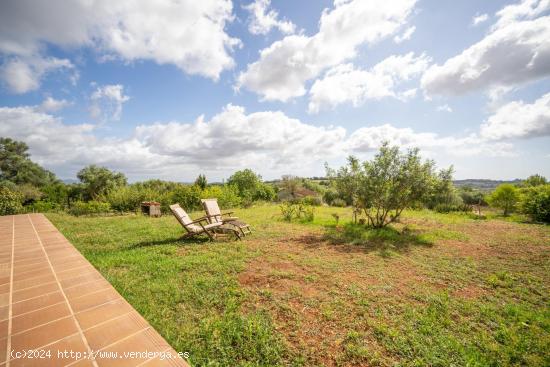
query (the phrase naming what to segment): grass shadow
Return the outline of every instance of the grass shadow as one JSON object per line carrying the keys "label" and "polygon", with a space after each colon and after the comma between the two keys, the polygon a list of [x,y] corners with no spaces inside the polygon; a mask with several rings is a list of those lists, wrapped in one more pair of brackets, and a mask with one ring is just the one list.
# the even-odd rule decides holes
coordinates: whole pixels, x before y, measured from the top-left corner
{"label": "grass shadow", "polygon": [[128,249],[134,249],[155,246],[168,245],[172,244],[179,245],[197,245],[206,243],[210,242],[208,237],[192,237],[188,238],[176,237],[176,238],[173,237],[169,238],[154,240],[148,240],[136,243],[128,247]]}
{"label": "grass shadow", "polygon": [[333,225],[325,227],[326,229],[323,239],[341,250],[346,252],[361,251],[365,252],[378,251],[382,257],[390,257],[392,252],[405,253],[413,246],[433,247],[433,242],[424,236],[417,230],[413,230],[406,226],[401,231],[391,226],[377,229],[367,227],[363,225],[351,223],[338,226]]}

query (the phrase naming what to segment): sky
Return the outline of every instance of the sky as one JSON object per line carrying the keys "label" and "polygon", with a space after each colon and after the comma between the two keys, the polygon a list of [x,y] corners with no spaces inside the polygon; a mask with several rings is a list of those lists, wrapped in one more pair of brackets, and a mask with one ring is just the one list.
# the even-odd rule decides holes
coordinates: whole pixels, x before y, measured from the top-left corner
{"label": "sky", "polygon": [[550,0],[488,1],[416,0],[343,0],[325,1],[257,0],[154,0],[148,1],[66,0],[9,0],[0,2],[0,135],[28,143],[32,159],[64,179],[72,179],[85,165],[96,164],[125,173],[131,182],[154,178],[190,182],[202,172],[211,182],[226,179],[236,170],[250,168],[269,180],[285,175],[324,176],[324,162],[338,168],[350,154],[363,160],[372,158],[384,140],[405,150],[418,146],[423,157],[434,160],[440,169],[453,165],[456,178],[515,179],[538,173],[550,178]]}

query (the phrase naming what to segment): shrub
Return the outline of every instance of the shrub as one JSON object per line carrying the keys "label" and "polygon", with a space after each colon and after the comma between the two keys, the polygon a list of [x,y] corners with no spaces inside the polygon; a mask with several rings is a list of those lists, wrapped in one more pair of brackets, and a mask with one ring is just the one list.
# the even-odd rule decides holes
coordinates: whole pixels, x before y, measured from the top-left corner
{"label": "shrub", "polygon": [[468,205],[464,204],[455,205],[457,204],[438,204],[432,209],[435,211],[439,213],[462,212],[470,212],[472,208]]}
{"label": "shrub", "polygon": [[295,214],[297,208],[296,205],[289,202],[284,202],[278,207],[280,207],[281,213],[284,220],[290,222],[294,218]]}
{"label": "shrub", "polygon": [[520,201],[520,208],[523,213],[529,215],[533,220],[541,222],[550,223],[550,184],[534,186],[525,189]]}
{"label": "shrub", "polygon": [[182,185],[175,189],[172,195],[172,199],[175,203],[179,203],[184,209],[188,211],[199,210],[202,208],[201,201],[200,203],[202,193],[200,187],[193,185],[192,186],[186,185]]}
{"label": "shrub", "polygon": [[60,209],[60,205],[56,203],[48,201],[46,201],[40,200],[42,201],[37,201],[28,206],[26,206],[26,210],[28,211],[42,213],[56,211]]}
{"label": "shrub", "polygon": [[216,198],[221,209],[226,209],[236,207],[240,205],[242,201],[238,194],[237,190],[234,186],[224,185],[222,186],[219,185],[215,186],[211,186],[206,188],[200,195],[202,199],[211,198]]}
{"label": "shrub", "polygon": [[79,201],[74,203],[70,209],[69,208],[69,213],[76,216],[87,215],[97,215],[104,214],[110,212],[111,207],[109,203],[96,201],[92,201],[86,202]]}
{"label": "shrub", "polygon": [[22,212],[23,208],[21,204],[22,199],[20,194],[16,192],[11,190],[4,186],[0,186],[0,215],[9,215],[16,214]]}
{"label": "shrub", "polygon": [[499,208],[503,210],[503,215],[506,216],[516,207],[519,197],[518,189],[514,185],[510,184],[501,184],[489,195],[488,200],[489,204],[494,207]]}
{"label": "shrub", "polygon": [[299,201],[303,204],[313,206],[321,206],[323,203],[321,198],[317,196],[307,196],[305,197],[304,197]]}
{"label": "shrub", "polygon": [[339,194],[337,190],[333,188],[330,188],[325,191],[323,195],[323,201],[329,205],[333,205],[334,200],[341,199],[339,200],[343,200],[339,197]]}
{"label": "shrub", "polygon": [[307,222],[310,222],[314,220],[315,213],[315,209],[313,206],[300,203],[285,202],[279,206],[284,220],[290,222],[294,219],[300,219]]}
{"label": "shrub", "polygon": [[142,201],[145,201],[145,193],[148,189],[141,189],[137,187],[131,186],[123,186],[111,190],[106,194],[104,198],[110,205],[113,210],[120,212],[129,212],[138,210]]}
{"label": "shrub", "polygon": [[314,219],[315,213],[315,209],[313,206],[307,205],[299,205],[298,208],[297,212],[298,214],[297,215],[299,219],[302,219],[307,222],[312,222]]}
{"label": "shrub", "polygon": [[346,207],[347,205],[347,204],[343,199],[337,198],[332,201],[331,205],[335,207]]}

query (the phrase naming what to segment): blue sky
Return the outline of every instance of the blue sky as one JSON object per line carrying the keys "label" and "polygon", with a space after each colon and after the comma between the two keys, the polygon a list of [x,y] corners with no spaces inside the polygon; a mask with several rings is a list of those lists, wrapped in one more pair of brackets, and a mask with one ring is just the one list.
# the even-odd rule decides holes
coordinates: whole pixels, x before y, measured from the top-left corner
{"label": "blue sky", "polygon": [[28,142],[33,158],[62,178],[73,178],[80,167],[94,163],[125,172],[131,181],[154,178],[188,181],[204,172],[211,182],[227,178],[235,169],[252,168],[268,180],[287,173],[305,176],[324,175],[323,162],[338,167],[350,153],[364,159],[371,157],[384,139],[406,148],[419,147],[426,158],[434,159],[440,168],[454,164],[456,178],[518,179],[538,172],[550,178],[550,2],[544,0],[498,1],[356,0],[308,1],[154,1],[138,4],[131,1],[51,2],[45,4],[25,0],[3,2],[0,6],[0,134]]}

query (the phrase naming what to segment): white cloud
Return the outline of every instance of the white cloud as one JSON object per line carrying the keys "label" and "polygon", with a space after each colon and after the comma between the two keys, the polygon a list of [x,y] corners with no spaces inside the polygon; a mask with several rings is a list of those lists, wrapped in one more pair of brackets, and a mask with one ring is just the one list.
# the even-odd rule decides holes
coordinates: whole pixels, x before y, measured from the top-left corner
{"label": "white cloud", "polygon": [[268,10],[270,6],[270,0],[255,0],[255,1],[244,7],[243,8],[250,12],[250,15],[248,28],[251,33],[255,35],[264,35],[270,32],[272,28],[277,28],[282,34],[291,34],[295,32],[295,25],[290,21],[285,19],[279,20],[279,15],[277,11],[272,9]]}
{"label": "white cloud", "polygon": [[437,107],[437,111],[447,112],[451,112],[453,111],[451,107],[447,104],[443,104],[445,105],[441,105]]}
{"label": "white cloud", "polygon": [[400,128],[387,124],[360,128],[348,136],[345,128],[337,126],[319,127],[287,116],[281,111],[268,111],[248,113],[241,106],[227,105],[223,110],[208,120],[201,116],[195,122],[159,122],[139,126],[127,137],[107,138],[96,135],[97,125],[64,123],[61,119],[40,111],[36,106],[10,107],[0,107],[0,135],[28,142],[34,160],[64,177],[70,177],[87,164],[99,164],[140,177],[153,175],[170,179],[192,179],[197,171],[214,173],[218,177],[232,173],[235,169],[252,168],[261,173],[273,174],[315,172],[326,161],[343,158],[350,154],[360,155],[374,151],[386,140],[403,148],[420,147],[423,153],[429,156],[438,156],[441,152],[457,156],[487,155],[494,156],[506,156],[515,154],[512,144],[500,142],[493,143],[474,134],[462,138],[415,131],[409,128]]}
{"label": "white cloud", "polygon": [[114,85],[107,85],[98,87],[92,94],[90,98],[91,102],[90,111],[92,118],[104,121],[112,120],[113,121],[119,121],[121,116],[123,104],[131,98],[125,95],[124,94],[124,87],[119,84]]}
{"label": "white cloud", "polygon": [[248,65],[246,70],[237,77],[236,89],[244,87],[261,95],[263,100],[276,100],[285,101],[306,94],[305,83],[319,75],[326,68],[337,65],[356,56],[358,47],[363,44],[373,44],[397,32],[405,23],[417,0],[402,0],[390,1],[376,0],[370,1],[351,0],[347,1],[335,1],[334,8],[323,12],[319,24],[319,32],[312,36],[298,35],[290,35],[260,51],[260,60]]}
{"label": "white cloud", "polygon": [[459,95],[475,90],[499,87],[511,87],[549,76],[550,70],[550,16],[542,16],[532,19],[550,8],[550,1],[525,1],[520,4],[520,10],[514,6],[505,8],[497,13],[499,20],[488,35],[480,41],[466,49],[460,54],[449,59],[442,65],[433,65],[425,73],[422,79],[422,86],[428,94]]}
{"label": "white cloud", "polygon": [[67,59],[31,57],[19,57],[8,59],[0,68],[0,77],[10,91],[13,93],[21,94],[36,90],[39,88],[42,78],[49,73],[65,69],[74,69],[73,64]]}
{"label": "white cloud", "polygon": [[39,110],[45,112],[55,112],[60,110],[72,104],[68,101],[64,99],[58,100],[50,96],[49,96],[44,99],[44,100],[39,107]]}
{"label": "white cloud", "polygon": [[410,128],[400,128],[394,127],[388,124],[383,125],[361,128],[355,131],[345,143],[352,152],[365,152],[374,151],[378,149],[383,141],[387,141],[392,145],[397,145],[403,148],[409,148],[418,147],[426,154],[430,156],[436,156],[435,152],[445,152],[448,154],[458,156],[473,156],[477,155],[500,156],[514,156],[517,154],[511,144],[507,143],[495,143],[489,142],[475,134],[460,138],[449,136],[440,136],[434,133],[418,133]]}
{"label": "white cloud", "polygon": [[423,54],[417,57],[411,52],[404,55],[393,55],[385,59],[368,70],[357,69],[351,64],[342,64],[329,69],[322,79],[316,80],[310,90],[310,100],[307,112],[316,113],[323,109],[333,108],[342,103],[351,102],[353,106],[359,106],[369,99],[377,100],[386,97],[391,97],[403,100],[414,97],[416,90],[415,88],[400,92],[395,89],[401,82],[409,80],[413,77],[421,74],[428,66],[430,58]]}
{"label": "white cloud", "polygon": [[472,26],[476,26],[488,20],[489,18],[488,14],[484,14],[486,13],[482,14],[476,14],[472,19]]}
{"label": "white cloud", "polygon": [[394,42],[398,44],[410,39],[413,33],[415,32],[416,28],[415,26],[412,26],[408,28],[400,35],[396,35],[394,38]]}
{"label": "white cloud", "polygon": [[143,60],[151,60],[159,64],[173,64],[186,73],[202,75],[216,80],[222,71],[233,66],[234,62],[230,54],[233,47],[241,43],[238,39],[230,37],[225,31],[225,25],[233,19],[231,0],[174,1],[160,0],[138,2],[130,0],[71,1],[53,0],[45,2],[26,0],[19,0],[2,7],[0,14],[0,53],[25,57],[41,55],[46,43],[66,48],[85,47],[92,47],[101,55],[126,61]]}
{"label": "white cloud", "polygon": [[546,93],[531,104],[520,101],[513,101],[502,106],[492,115],[487,120],[481,127],[481,134],[484,138],[497,140],[501,139],[516,138],[530,138],[546,136],[550,136],[550,93]]}
{"label": "white cloud", "polygon": [[547,12],[550,8],[550,0],[522,0],[515,4],[507,5],[496,13],[496,15],[499,19],[493,27],[495,29],[504,27],[523,19],[533,19]]}

